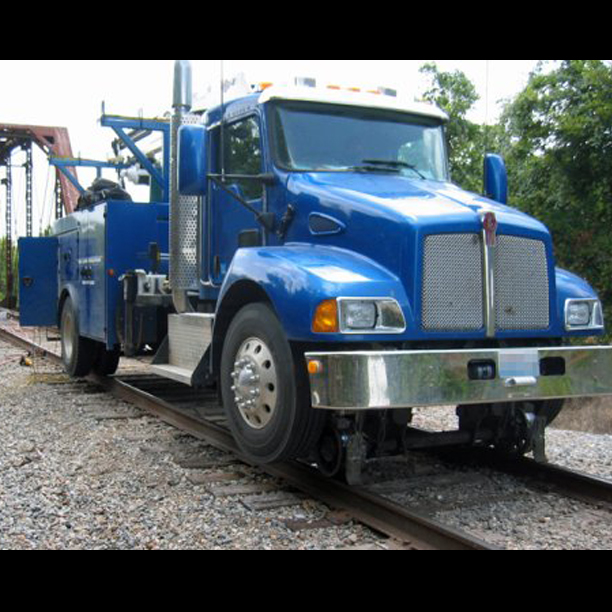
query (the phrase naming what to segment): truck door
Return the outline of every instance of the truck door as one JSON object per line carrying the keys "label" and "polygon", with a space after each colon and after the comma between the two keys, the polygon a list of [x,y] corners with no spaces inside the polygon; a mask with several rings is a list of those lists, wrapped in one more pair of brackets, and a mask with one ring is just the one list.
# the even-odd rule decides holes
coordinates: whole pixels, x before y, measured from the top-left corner
{"label": "truck door", "polygon": [[22,326],[57,326],[58,322],[58,238],[21,238],[19,242],[19,270],[20,322]]}
{"label": "truck door", "polygon": [[[241,232],[260,229],[253,213],[245,208],[231,195],[213,183],[211,187],[210,261],[212,278],[215,284],[221,284],[239,246],[239,239]],[[223,150],[225,162],[224,166],[225,174],[231,177],[260,175],[263,171],[263,164],[260,123],[258,116],[251,116],[225,125],[223,146],[220,141],[220,129],[214,133],[214,142],[216,165],[215,172],[220,173],[222,169],[221,159]],[[263,206],[262,185],[260,181],[235,178],[228,178],[225,185],[260,212]]]}

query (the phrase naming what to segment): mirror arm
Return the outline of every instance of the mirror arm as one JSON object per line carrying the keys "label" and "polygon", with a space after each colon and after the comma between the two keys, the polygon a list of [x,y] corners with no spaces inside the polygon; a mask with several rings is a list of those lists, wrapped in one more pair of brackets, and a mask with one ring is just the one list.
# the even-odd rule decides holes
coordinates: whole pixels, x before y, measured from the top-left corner
{"label": "mirror arm", "polygon": [[254,215],[258,223],[265,229],[270,232],[274,231],[276,221],[274,213],[263,213],[258,210],[248,202],[241,196],[230,189],[224,182],[226,179],[235,180],[258,180],[267,185],[270,178],[274,179],[274,175],[257,175],[253,176],[247,175],[223,175],[209,174],[208,177],[213,183],[236,200],[240,204]]}

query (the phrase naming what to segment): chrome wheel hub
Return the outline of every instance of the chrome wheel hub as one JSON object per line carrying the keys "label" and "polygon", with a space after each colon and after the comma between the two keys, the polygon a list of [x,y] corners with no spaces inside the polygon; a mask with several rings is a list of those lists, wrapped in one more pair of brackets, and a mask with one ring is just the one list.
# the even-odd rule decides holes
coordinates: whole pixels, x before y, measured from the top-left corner
{"label": "chrome wheel hub", "polygon": [[264,429],[270,422],[276,410],[278,395],[278,387],[277,370],[272,353],[266,343],[256,338],[250,338],[243,343],[236,356],[236,360],[232,374],[233,386],[231,388],[236,406],[245,422],[252,428],[258,430]]}

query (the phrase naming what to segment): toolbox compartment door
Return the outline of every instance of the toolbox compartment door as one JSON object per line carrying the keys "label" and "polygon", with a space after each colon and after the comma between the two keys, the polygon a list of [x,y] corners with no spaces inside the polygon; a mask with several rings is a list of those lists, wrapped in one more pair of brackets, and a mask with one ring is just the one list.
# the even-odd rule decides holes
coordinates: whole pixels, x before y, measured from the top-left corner
{"label": "toolbox compartment door", "polygon": [[58,322],[58,238],[23,238],[19,240],[19,266],[20,322],[22,326],[57,326]]}

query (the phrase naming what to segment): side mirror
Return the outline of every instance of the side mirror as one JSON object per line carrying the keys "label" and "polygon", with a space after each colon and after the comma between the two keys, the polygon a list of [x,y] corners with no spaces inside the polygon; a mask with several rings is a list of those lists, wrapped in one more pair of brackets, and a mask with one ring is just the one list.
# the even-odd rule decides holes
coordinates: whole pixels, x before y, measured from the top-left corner
{"label": "side mirror", "polygon": [[203,126],[194,125],[180,127],[178,135],[178,187],[180,195],[189,196],[206,196],[208,190],[207,129]]}
{"label": "side mirror", "polygon": [[490,154],[485,155],[484,170],[485,196],[499,203],[506,205],[508,202],[508,179],[506,166],[502,157],[498,155]]}

